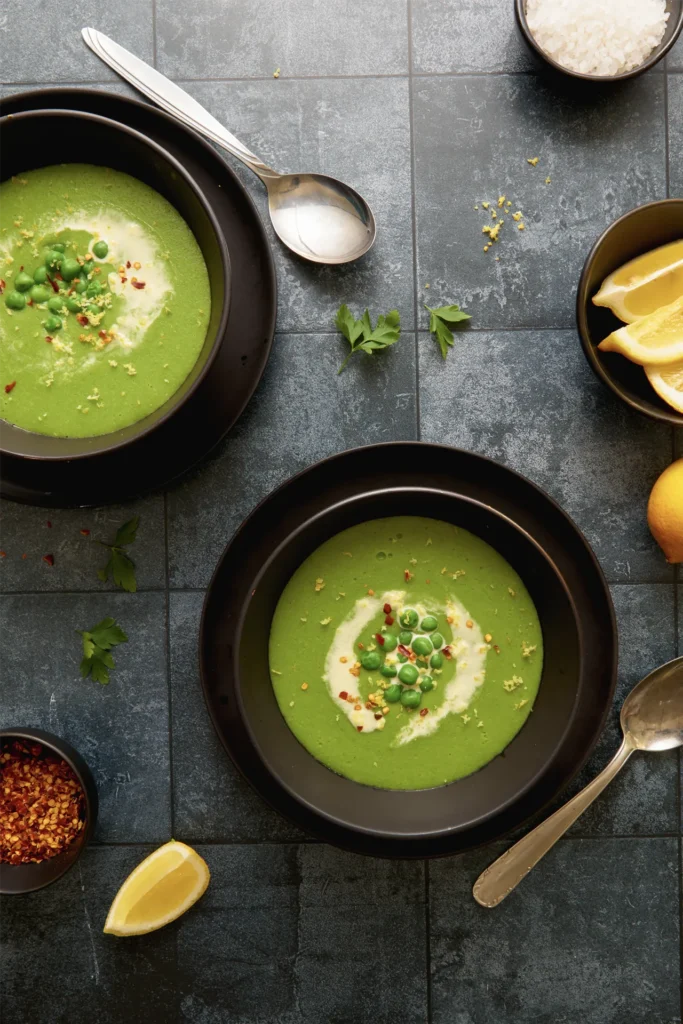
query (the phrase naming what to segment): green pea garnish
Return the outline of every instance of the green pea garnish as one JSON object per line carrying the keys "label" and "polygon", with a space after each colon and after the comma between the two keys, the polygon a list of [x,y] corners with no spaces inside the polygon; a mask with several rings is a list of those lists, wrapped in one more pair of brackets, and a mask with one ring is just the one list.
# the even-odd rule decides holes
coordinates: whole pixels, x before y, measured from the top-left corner
{"label": "green pea garnish", "polygon": [[54,249],[49,252],[45,261],[50,270],[56,270],[60,268],[64,258],[63,252]]}
{"label": "green pea garnish", "polygon": [[92,250],[93,254],[99,259],[104,259],[108,255],[109,249],[108,244],[104,240],[100,240],[93,245]]}
{"label": "green pea garnish", "polygon": [[444,661],[443,655],[439,652],[435,652],[431,657],[429,663],[431,668],[436,669],[441,669],[443,665]]}
{"label": "green pea garnish", "polygon": [[65,281],[70,281],[79,275],[81,267],[77,260],[71,258],[67,258],[63,260],[60,270],[62,276]]}
{"label": "green pea garnish", "polygon": [[421,701],[421,692],[414,690],[405,690],[401,693],[400,700],[402,705],[408,708],[417,708]]}
{"label": "green pea garnish", "polygon": [[433,652],[433,646],[429,638],[421,636],[417,636],[412,643],[412,648],[415,654],[421,657],[425,657]]}
{"label": "green pea garnish", "polygon": [[417,626],[419,619],[418,613],[412,609],[405,609],[401,614],[399,619],[401,626],[407,629],[413,629]]}
{"label": "green pea garnish", "polygon": [[99,315],[102,311],[98,305],[94,304],[89,304],[87,307],[87,312],[93,315]]}
{"label": "green pea garnish", "polygon": [[76,284],[75,289],[76,293],[81,294],[85,292],[88,286],[88,282],[85,278],[80,278]]}
{"label": "green pea garnish", "polygon": [[93,260],[88,260],[83,263],[82,270],[86,275],[91,273],[94,269],[95,265]]}
{"label": "green pea garnish", "polygon": [[53,243],[51,247],[53,251],[64,253],[66,247],[64,243]]}
{"label": "green pea garnish", "polygon": [[399,680],[406,685],[410,686],[415,684],[418,678],[419,673],[416,667],[409,663],[403,665],[398,674]]}
{"label": "green pea garnish", "polygon": [[30,295],[33,302],[37,304],[45,303],[50,297],[53,294],[51,290],[42,284],[36,284],[31,288]]}
{"label": "green pea garnish", "polygon": [[59,331],[62,327],[62,321],[59,316],[52,315],[47,317],[43,324],[46,330],[50,332]]}
{"label": "green pea garnish", "polygon": [[392,634],[384,634],[384,641],[383,650],[387,653],[393,652],[398,646],[398,641],[396,637]]}
{"label": "green pea garnish", "polygon": [[93,280],[88,283],[86,291],[86,295],[90,298],[96,297],[100,295],[103,289],[99,282]]}
{"label": "green pea garnish", "polygon": [[377,651],[371,651],[363,654],[361,661],[362,667],[369,671],[375,670],[379,668],[381,663],[381,657]]}
{"label": "green pea garnish", "polygon": [[399,642],[404,646],[409,647],[412,642],[413,634],[409,631],[401,631],[399,634]]}
{"label": "green pea garnish", "polygon": [[406,663],[409,659],[404,655],[399,653],[397,656],[399,662],[402,663]]}
{"label": "green pea garnish", "polygon": [[60,313],[64,307],[65,303],[65,299],[62,297],[56,295],[48,299],[47,306],[50,311],[54,313]]}
{"label": "green pea garnish", "polygon": [[34,282],[32,276],[22,270],[17,275],[14,282],[16,290],[23,292],[28,291],[33,286]]}
{"label": "green pea garnish", "polygon": [[388,678],[392,678],[397,677],[398,671],[394,665],[385,663],[380,667],[380,672],[384,677]]}
{"label": "green pea garnish", "polygon": [[26,305],[26,297],[21,291],[11,290],[6,296],[5,303],[8,308],[12,310],[23,310]]}
{"label": "green pea garnish", "polygon": [[34,271],[33,278],[36,284],[44,284],[47,280],[47,268],[41,265]]}
{"label": "green pea garnish", "polygon": [[429,637],[435,650],[439,650],[444,644],[444,638],[439,632],[435,632]]}
{"label": "green pea garnish", "polygon": [[72,296],[67,296],[64,301],[67,308],[70,312],[77,313],[81,311],[81,302],[77,299]]}
{"label": "green pea garnish", "polygon": [[421,628],[423,632],[432,632],[436,629],[438,624],[437,619],[433,616],[425,616],[421,623]]}
{"label": "green pea garnish", "polygon": [[389,703],[396,703],[401,699],[402,693],[402,689],[400,685],[396,684],[391,684],[384,693],[385,700]]}
{"label": "green pea garnish", "polygon": [[420,690],[424,693],[431,691],[434,687],[433,680],[428,676],[424,676],[420,681],[419,686]]}

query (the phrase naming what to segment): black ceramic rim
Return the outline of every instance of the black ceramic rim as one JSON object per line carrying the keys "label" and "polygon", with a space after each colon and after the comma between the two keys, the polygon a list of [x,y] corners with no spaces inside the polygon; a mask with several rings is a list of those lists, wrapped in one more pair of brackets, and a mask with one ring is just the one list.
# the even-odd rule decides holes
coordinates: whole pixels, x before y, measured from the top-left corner
{"label": "black ceramic rim", "polygon": [[20,727],[0,729],[0,742],[13,738],[41,744],[70,766],[78,778],[85,800],[86,815],[84,828],[81,833],[68,848],[56,857],[45,861],[23,865],[11,865],[0,862],[0,894],[6,895],[28,893],[46,887],[64,876],[77,862],[92,836],[98,813],[98,799],[96,786],[89,767],[81,755],[68,742],[53,734],[37,728]]}
{"label": "black ceramic rim", "polygon": [[[216,217],[201,188],[180,162],[160,145],[132,127],[89,112],[60,109],[44,109],[38,108],[7,115],[7,119],[18,122],[39,117],[71,117],[88,122],[95,122],[115,134],[121,133],[132,138],[152,151],[178,175],[196,196],[211,226],[222,261],[225,292],[223,306],[213,345],[202,368],[189,388],[177,400],[173,394],[164,404],[169,406],[165,413],[149,423],[156,411],[134,425],[139,428],[133,435],[124,439],[107,443],[107,438],[115,438],[120,431],[98,436],[98,440],[104,446],[96,449],[45,456],[20,454],[3,449],[0,442],[0,457],[9,454],[19,458],[27,458],[39,461],[55,462],[93,459],[105,454],[126,448],[160,428],[186,403],[194,396],[214,363],[225,333],[229,316],[231,287],[230,259],[226,243]],[[0,133],[6,118],[0,117]]]}
{"label": "black ceramic rim", "polygon": [[[357,852],[383,856],[420,857],[447,854],[489,842],[521,824],[556,796],[587,760],[598,738],[611,704],[616,678],[616,625],[609,592],[596,558],[575,525],[553,500],[528,480],[489,459],[456,449],[417,442],[396,442],[348,451],[312,466],[273,492],[244,523],[222,555],[207,592],[200,630],[200,661],[202,684],[210,715],[220,739],[239,770],[265,800],[300,827],[322,839]],[[381,468],[371,489],[364,478],[356,483],[356,470],[370,459],[375,466],[424,464],[426,458],[443,467],[443,473],[452,482],[446,493],[472,497],[472,479],[482,480],[481,488],[488,496],[487,506],[512,521],[519,530],[530,534],[552,565],[560,561],[559,576],[572,582],[568,589],[580,619],[582,674],[591,676],[592,686],[580,687],[571,732],[550,774],[520,789],[519,799],[479,824],[464,831],[396,839],[381,833],[347,828],[303,805],[269,770],[253,742],[243,718],[235,680],[234,660],[245,605],[263,568],[280,542],[278,515],[282,513],[308,521],[316,504],[323,512],[342,498],[329,499],[326,490],[342,486],[351,497],[387,487]],[[442,485],[430,481],[430,471],[413,474],[415,487],[433,490]],[[274,540],[264,539],[264,523],[274,524]],[[283,538],[293,530],[285,523]]]}
{"label": "black ceramic rim", "polygon": [[[652,68],[664,57],[676,42],[683,28],[683,4],[680,5],[678,13],[675,17],[673,30],[669,38],[655,50],[653,54],[642,64],[632,70],[613,76],[592,75],[574,71],[563,66],[557,62],[539,46],[528,25],[526,11],[526,0],[515,0],[515,14],[518,27],[528,46],[540,59],[561,74],[590,83],[610,83],[622,81],[634,78],[646,72]],[[669,17],[673,17],[673,10]]]}
{"label": "black ceramic rim", "polygon": [[597,354],[597,348],[591,339],[587,317],[587,309],[592,297],[589,293],[589,284],[593,263],[614,230],[627,223],[630,218],[644,211],[676,206],[683,207],[683,199],[670,198],[652,202],[628,211],[608,226],[594,243],[584,264],[577,288],[576,311],[578,333],[585,356],[594,373],[618,398],[636,411],[652,419],[677,427],[683,427],[683,415],[672,409],[659,408],[626,392],[614,378]]}
{"label": "black ceramic rim", "polygon": [[0,112],[12,113],[46,107],[94,112],[137,128],[175,156],[198,179],[215,212],[229,248],[240,257],[232,260],[232,298],[227,329],[214,363],[195,396],[158,431],[131,444],[123,457],[115,453],[92,460],[86,467],[81,462],[60,464],[58,473],[45,473],[45,464],[4,455],[0,477],[0,496],[23,503],[51,507],[84,507],[128,500],[169,485],[201,460],[226,436],[246,407],[260,381],[270,354],[275,329],[276,303],[275,269],[267,237],[254,204],[233,170],[213,147],[162,110],[135,99],[113,95],[99,89],[55,88],[13,94],[0,100]]}

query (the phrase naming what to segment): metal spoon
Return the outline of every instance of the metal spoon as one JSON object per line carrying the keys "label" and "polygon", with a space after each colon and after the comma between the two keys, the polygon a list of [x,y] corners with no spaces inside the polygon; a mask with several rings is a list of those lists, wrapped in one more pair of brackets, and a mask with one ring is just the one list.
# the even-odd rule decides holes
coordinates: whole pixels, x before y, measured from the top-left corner
{"label": "metal spoon", "polygon": [[185,124],[228,151],[261,178],[268,192],[270,216],[276,233],[282,242],[301,257],[321,264],[342,264],[357,259],[370,249],[376,237],[376,223],[370,207],[354,189],[339,180],[324,174],[281,174],[264,164],[185,91],[105,35],[91,28],[84,28],[81,35],[94,53],[137,89]]}
{"label": "metal spoon", "polygon": [[635,750],[662,751],[683,746],[683,656],[653,670],[628,695],[623,705],[620,720],[624,738],[621,746],[613,759],[593,781],[567,803],[507,851],[481,874],[474,885],[473,894],[477,902],[484,907],[495,907],[510,893],[614,778]]}

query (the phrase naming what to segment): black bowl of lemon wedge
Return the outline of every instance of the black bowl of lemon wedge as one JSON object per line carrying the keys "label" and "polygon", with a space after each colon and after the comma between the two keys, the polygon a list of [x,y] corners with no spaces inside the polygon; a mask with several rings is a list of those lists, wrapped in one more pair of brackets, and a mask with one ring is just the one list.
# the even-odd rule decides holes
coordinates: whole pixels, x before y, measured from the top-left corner
{"label": "black bowl of lemon wedge", "polygon": [[577,292],[577,325],[584,352],[594,372],[615,394],[632,408],[650,418],[683,428],[683,199],[667,199],[636,208],[615,221],[596,241],[584,265]]}

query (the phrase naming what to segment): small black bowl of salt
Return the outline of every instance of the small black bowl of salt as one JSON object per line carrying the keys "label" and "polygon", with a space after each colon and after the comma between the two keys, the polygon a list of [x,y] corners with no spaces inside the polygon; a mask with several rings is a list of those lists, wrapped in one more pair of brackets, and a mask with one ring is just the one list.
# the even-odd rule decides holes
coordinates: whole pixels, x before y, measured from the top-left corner
{"label": "small black bowl of salt", "polygon": [[585,81],[596,82],[612,82],[632,78],[649,70],[662,59],[675,43],[683,28],[683,0],[590,0],[590,4],[583,0],[514,0],[516,18],[521,33],[531,50],[545,63],[560,73]]}

